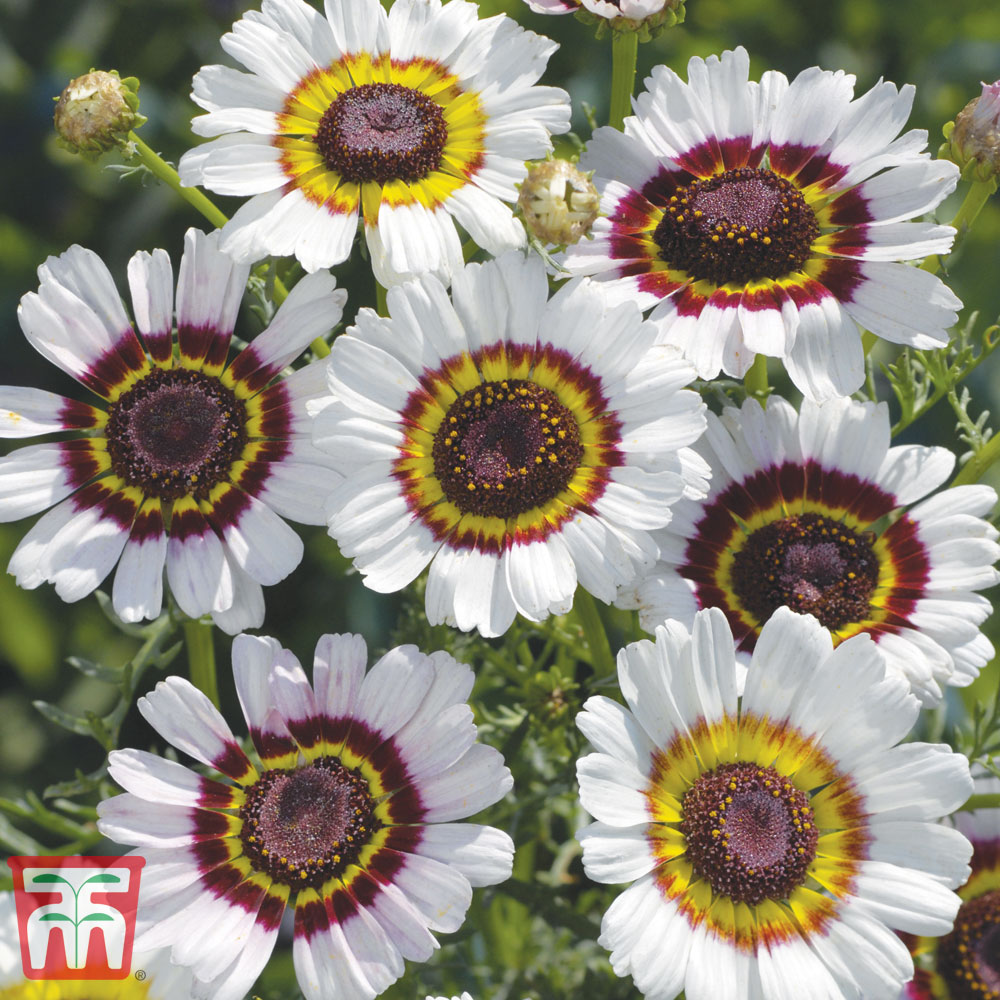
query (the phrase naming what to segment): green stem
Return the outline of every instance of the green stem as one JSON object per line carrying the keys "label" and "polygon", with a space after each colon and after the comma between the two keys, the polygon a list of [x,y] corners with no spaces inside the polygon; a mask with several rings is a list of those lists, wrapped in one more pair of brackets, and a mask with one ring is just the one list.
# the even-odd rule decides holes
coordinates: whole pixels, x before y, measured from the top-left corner
{"label": "green stem", "polygon": [[[969,188],[957,213],[950,223],[956,230],[955,242],[951,250],[952,254],[970,229],[984,205],[997,189],[997,178],[991,178],[986,181],[975,180]],[[922,269],[935,274],[941,266],[941,258],[935,254],[925,259]]]}
{"label": "green stem", "polygon": [[376,282],[376,309],[379,316],[388,317],[387,298],[387,289],[383,287],[380,283]]}
{"label": "green stem", "polygon": [[769,390],[766,355],[757,354],[754,361],[744,377],[744,383],[748,396],[765,397]]}
{"label": "green stem", "polygon": [[226,215],[197,188],[182,186],[177,171],[132,131],[128,138],[135,146],[137,157],[154,175],[170,187],[195,208],[210,222],[217,228],[221,228],[228,220]]}
{"label": "green stem", "polygon": [[189,661],[190,680],[198,688],[205,693],[216,707],[220,705],[217,684],[213,629],[212,623],[203,623],[195,618],[185,621],[183,626]]}
{"label": "green stem", "polygon": [[592,595],[581,587],[578,587],[574,602],[574,609],[577,620],[581,627],[592,658],[592,664],[598,676],[614,675],[617,669],[616,662],[609,643],[605,627],[595,600]]}
{"label": "green stem", "polygon": [[614,31],[612,35],[612,73],[610,103],[610,125],[618,129],[622,129],[624,117],[631,113],[631,100],[633,92],[636,69],[638,45],[638,34],[630,31]]}
{"label": "green stem", "polygon": [[[132,131],[129,135],[129,140],[134,143],[137,157],[151,172],[201,213],[215,228],[221,228],[230,220],[200,189],[182,185],[177,171]],[[289,291],[279,276],[273,275],[273,295],[275,304],[280,305],[288,297]],[[319,358],[329,354],[329,347],[318,338],[311,346]]]}
{"label": "green stem", "polygon": [[950,485],[955,486],[969,484],[978,482],[989,467],[1000,458],[1000,434],[996,434],[987,441],[980,450],[971,457],[955,476]]}

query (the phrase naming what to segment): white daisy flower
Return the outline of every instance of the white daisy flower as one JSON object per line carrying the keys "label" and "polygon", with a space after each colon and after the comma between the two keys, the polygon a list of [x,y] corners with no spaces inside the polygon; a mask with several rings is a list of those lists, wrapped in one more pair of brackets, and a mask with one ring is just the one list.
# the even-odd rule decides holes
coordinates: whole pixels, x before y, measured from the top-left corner
{"label": "white daisy flower", "polygon": [[96,254],[77,245],[39,267],[40,289],[23,297],[17,314],[27,339],[38,352],[102,398],[102,408],[34,388],[0,386],[0,437],[19,438],[64,431],[75,433],[71,440],[27,446],[0,458],[0,521],[18,520],[52,507],[26,534],[7,567],[22,588],[33,588],[47,581],[70,603],[90,594],[118,564],[112,594],[115,611],[125,622],[157,617],[161,610],[163,569],[179,608],[192,618],[207,614],[227,633],[261,625],[264,617],[263,587],[284,579],[301,561],[303,543],[282,517],[309,524],[322,522],[323,500],[339,479],[310,443],[305,401],[323,392],[323,366],[313,363],[285,378],[278,375],[315,339],[338,323],[347,295],[327,272],[307,277],[294,288],[266,330],[227,364],[230,343],[249,270],[218,250],[218,235],[187,231],[176,295],[176,343],[174,335],[174,285],[170,259],[164,250],[136,253],[127,267],[136,326],[134,330],[108,269]]}
{"label": "white daisy flower", "polygon": [[221,65],[206,66],[194,78],[193,99],[209,112],[192,120],[195,133],[217,138],[184,154],[178,166],[182,181],[224,194],[252,197],[223,229],[222,248],[244,262],[268,255],[295,255],[308,272],[334,265],[348,258],[361,215],[375,277],[384,285],[431,270],[445,279],[463,263],[457,222],[475,242],[493,254],[524,244],[524,230],[509,208],[526,173],[524,161],[542,157],[552,148],[550,135],[569,129],[570,101],[563,89],[534,86],[556,45],[502,15],[479,21],[477,5],[460,0],[397,0],[387,14],[379,0],[325,0],[325,17],[301,0],[264,0],[261,12],[248,12],[222,40],[222,48],[251,71],[247,74]]}
{"label": "white daisy flower", "polygon": [[694,371],[672,348],[653,348],[656,332],[630,303],[610,307],[601,288],[592,282],[572,282],[550,300],[542,260],[514,252],[495,261],[469,266],[455,276],[453,303],[438,279],[430,277],[389,290],[389,319],[361,309],[355,326],[334,342],[328,382],[334,402],[316,415],[315,440],[346,478],[329,500],[329,531],[375,591],[393,592],[407,585],[429,564],[425,606],[429,620],[492,636],[504,633],[518,612],[534,621],[570,610],[578,583],[606,603],[655,556],[649,530],[669,522],[672,506],[686,491],[702,496],[707,468],[687,447],[703,432],[704,407],[696,393],[684,389]]}
{"label": "white daisy flower", "polygon": [[[972,841],[972,873],[966,883],[958,890],[962,903],[951,932],[940,938],[919,938],[911,940],[911,951],[923,964],[901,995],[900,1000],[991,1000],[1000,995],[1000,808],[988,808],[954,814],[954,825]],[[1000,779],[980,769],[974,780],[975,794],[1000,795]]]}
{"label": "white daisy flower", "polygon": [[954,229],[911,220],[934,209],[955,187],[960,172],[953,163],[928,158],[925,131],[911,130],[898,137],[912,106],[914,88],[882,82],[853,100],[854,76],[810,68],[790,82],[779,72],[766,72],[759,83],[749,80],[748,53],[741,49],[689,62],[687,84],[665,66],[655,67],[622,133],[610,128],[598,129],[581,160],[581,169],[595,170],[604,216],[593,227],[594,237],[568,249],[565,267],[607,281],[614,294],[638,302],[660,326],[662,341],[679,346],[704,378],[744,375],[758,353],[782,359],[795,386],[814,400],[851,394],[864,382],[864,363],[859,326],[889,341],[924,349],[944,346],[961,303],[938,277],[903,263],[950,250]]}
{"label": "white daisy flower", "polygon": [[782,398],[771,396],[765,411],[754,399],[709,418],[708,431],[696,447],[713,470],[711,489],[703,500],[679,502],[670,526],[656,534],[661,558],[647,578],[620,594],[620,604],[639,608],[642,625],[648,632],[669,616],[690,625],[698,609],[716,606],[725,612],[740,650],[749,655],[766,620],[782,605],[816,616],[838,643],[862,631],[870,634],[886,657],[889,669],[902,675],[925,706],[939,703],[944,685],[967,686],[995,653],[980,627],[993,608],[988,600],[975,592],[1000,582],[995,563],[1000,555],[996,530],[984,519],[996,502],[996,492],[986,485],[967,485],[932,493],[949,478],[955,456],[945,448],[911,445],[891,447],[888,406],[845,399],[803,404],[800,413]]}
{"label": "white daisy flower", "polygon": [[128,792],[99,804],[99,829],[110,839],[137,847],[144,857],[136,947],[172,947],[173,960],[190,967],[213,1000],[237,1000],[250,988],[271,954],[286,905],[294,907],[294,961],[298,982],[307,1000],[374,998],[404,973],[404,960],[425,961],[439,945],[431,932],[453,932],[462,924],[475,886],[494,885],[510,876],[514,847],[508,835],[491,827],[457,822],[500,800],[513,783],[498,751],[478,743],[467,699],[474,681],[472,670],[442,651],[425,656],[409,645],[390,650],[366,673],[366,646],[360,635],[322,636],[316,648],[312,687],[294,656],[271,638],[241,635],[233,643],[234,680],[259,763],[252,762],[208,699],[183,678],[170,677],[137,703],[142,716],[169,742],[231,781],[204,777],[180,765],[138,749],[112,752],[109,773]]}
{"label": "white daisy flower", "polygon": [[168,951],[162,949],[154,952],[133,951],[131,975],[121,980],[29,980],[24,977],[14,894],[10,892],[0,892],[0,1000],[193,1000],[193,978],[189,970],[170,963]]}
{"label": "white daisy flower", "polygon": [[713,608],[696,615],[692,633],[674,621],[658,627],[655,641],[634,642],[618,655],[619,682],[628,708],[601,696],[589,698],[577,723],[598,751],[577,762],[582,804],[598,821],[580,832],[585,872],[599,883],[633,882],[605,912],[600,939],[618,976],[630,975],[648,1000],[670,1000],[683,989],[688,1000],[818,998],[852,1000],[894,1000],[914,969],[909,952],[895,932],[938,935],[949,931],[961,900],[950,890],[966,879],[971,846],[958,830],[933,822],[962,804],[973,789],[967,760],[944,745],[898,744],[916,720],[920,707],[899,677],[885,672],[883,659],[869,636],[857,636],[834,649],[829,633],[813,619],[782,608],[765,625],[753,655],[742,699],[738,699],[733,638],[724,615]]}

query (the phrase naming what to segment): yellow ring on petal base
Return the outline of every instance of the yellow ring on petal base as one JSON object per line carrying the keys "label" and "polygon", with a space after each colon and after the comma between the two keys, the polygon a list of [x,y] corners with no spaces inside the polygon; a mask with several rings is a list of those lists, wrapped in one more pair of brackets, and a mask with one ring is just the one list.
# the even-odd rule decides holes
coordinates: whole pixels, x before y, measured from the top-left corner
{"label": "yellow ring on petal base", "polygon": [[[476,174],[484,162],[486,145],[485,128],[487,118],[477,94],[461,89],[455,76],[439,63],[421,58],[397,61],[364,53],[346,57],[326,68],[316,70],[301,80],[288,97],[277,117],[277,133],[272,141],[281,151],[280,164],[288,180],[287,190],[299,188],[309,201],[336,214],[349,214],[360,209],[368,226],[375,226],[382,203],[395,207],[417,203],[431,210],[442,204]],[[321,151],[316,136],[326,111],[341,95],[353,89],[376,84],[407,88],[438,105],[447,134],[436,166],[418,180],[356,183],[348,180],[332,169]]]}
{"label": "yellow ring on petal base", "polygon": [[[658,863],[653,876],[663,896],[675,902],[693,928],[705,923],[714,933],[742,951],[753,953],[758,947],[820,932],[836,914],[837,899],[850,897],[861,860],[866,857],[869,840],[864,824],[863,798],[820,745],[785,722],[749,715],[739,718],[727,716],[711,724],[703,720],[654,754],[645,795],[651,822],[646,831],[647,844]],[[774,855],[763,862],[770,868],[784,862],[783,851],[794,849],[801,858],[794,881],[782,899],[767,896],[754,905],[714,890],[708,879],[697,876],[691,845],[682,829],[687,819],[705,835],[710,824],[718,828],[719,839],[731,838],[733,855]],[[714,811],[698,817],[684,815],[693,787],[733,770],[728,798],[724,790]],[[751,807],[766,804],[775,796],[763,829],[755,830]],[[744,874],[751,882],[767,876],[769,870],[748,868]],[[782,838],[785,814],[796,829],[789,838]],[[761,788],[744,788],[745,778]]]}
{"label": "yellow ring on petal base", "polygon": [[[450,546],[500,552],[514,543],[543,539],[582,509],[587,510],[603,493],[610,468],[623,463],[618,449],[621,425],[605,400],[599,377],[552,345],[496,344],[473,354],[464,353],[445,360],[436,370],[425,372],[403,409],[401,456],[393,462],[393,475],[399,482],[409,507],[439,539],[448,538]],[[544,430],[539,423],[538,451],[530,456],[531,464],[557,463],[571,454],[575,467],[560,481],[566,484],[520,511],[502,517],[478,512],[482,505],[463,504],[451,482],[447,495],[437,471],[445,443],[459,470],[454,476],[472,477],[470,487],[496,490],[495,475],[486,476],[464,444],[478,447],[471,439],[471,431],[461,436],[462,418],[451,411],[456,404],[471,409],[481,405],[485,413],[497,407],[516,405],[545,419]],[[504,448],[502,420],[488,430],[497,440],[491,447]],[[513,471],[528,477],[530,470],[525,466]],[[572,421],[575,426],[560,428],[557,421]]]}

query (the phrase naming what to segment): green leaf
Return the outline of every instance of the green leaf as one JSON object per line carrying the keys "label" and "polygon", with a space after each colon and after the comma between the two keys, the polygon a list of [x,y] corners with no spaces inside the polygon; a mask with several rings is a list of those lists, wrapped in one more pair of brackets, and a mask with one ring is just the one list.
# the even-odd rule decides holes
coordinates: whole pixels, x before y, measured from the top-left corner
{"label": "green leaf", "polygon": [[113,668],[79,657],[68,657],[66,662],[87,676],[108,683],[116,685],[120,684],[122,672],[120,668]]}
{"label": "green leaf", "polygon": [[[47,808],[33,791],[29,789],[25,794],[25,800],[15,800],[0,798],[0,812],[17,819],[26,820],[59,837],[75,841],[89,833],[87,826],[81,825],[66,817]],[[54,853],[50,852],[21,852],[24,853]],[[88,826],[92,821],[88,820]]]}
{"label": "green leaf", "polygon": [[59,726],[76,734],[89,737],[94,734],[90,723],[85,717],[76,716],[48,702],[41,700],[35,700],[33,705],[45,718]]}
{"label": "green leaf", "polygon": [[40,883],[50,884],[55,883],[62,883],[69,884],[68,880],[60,876],[50,873],[43,873],[35,876],[34,881]]}
{"label": "green leaf", "polygon": [[81,918],[80,922],[95,921],[110,922],[114,920],[112,916],[102,913],[92,913],[94,914],[89,914]]}
{"label": "green leaf", "polygon": [[[75,778],[50,785],[43,791],[43,797],[47,799],[54,798],[58,796],[77,796],[97,790],[107,775],[107,763],[103,762],[95,771],[85,774],[78,769],[75,772]],[[57,806],[65,811],[70,812],[86,811],[88,819],[91,808],[68,802],[56,802]],[[79,813],[83,819],[83,813]]]}
{"label": "green leaf", "polygon": [[[39,918],[39,922],[50,922],[59,921],[73,923],[73,919],[63,914],[51,912],[43,915]],[[41,880],[40,876],[37,881]]]}
{"label": "green leaf", "polygon": [[14,826],[4,815],[0,814],[0,844],[7,850],[16,855],[41,855],[47,853],[39,842]]}

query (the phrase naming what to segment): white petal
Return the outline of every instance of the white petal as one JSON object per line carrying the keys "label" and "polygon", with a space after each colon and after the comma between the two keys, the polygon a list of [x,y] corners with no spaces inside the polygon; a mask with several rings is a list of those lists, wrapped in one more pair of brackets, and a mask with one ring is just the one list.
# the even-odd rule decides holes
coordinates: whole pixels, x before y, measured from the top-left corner
{"label": "white petal", "polygon": [[625,762],[642,774],[648,773],[655,746],[629,710],[605,697],[593,696],[586,701],[583,711],[576,717],[576,724],[597,750]]}
{"label": "white petal", "polygon": [[230,636],[246,630],[259,628],[263,623],[265,615],[265,604],[261,585],[248,574],[226,553],[226,571],[232,582],[233,597],[230,606],[222,610],[212,610],[211,615],[213,623]]}
{"label": "white petal", "polygon": [[446,203],[446,207],[475,242],[490,253],[495,255],[524,246],[526,238],[523,226],[514,216],[509,206],[493,196],[487,194],[474,184],[465,184],[454,192]]}
{"label": "white petal", "polygon": [[[414,714],[434,680],[434,668],[429,658],[421,653],[413,646],[400,646],[389,651],[372,666],[363,680],[354,713],[371,730],[385,739],[396,733]],[[386,699],[385,692],[390,689],[394,692],[392,699]]]}
{"label": "white petal", "polygon": [[502,635],[513,622],[516,611],[506,579],[505,558],[475,549],[455,549],[446,544],[440,548],[430,564],[425,597],[427,618],[430,624],[450,624],[466,632],[476,627],[486,637]]}
{"label": "white petal", "polygon": [[580,787],[580,799],[584,808],[598,820],[616,828],[629,827],[650,822],[650,814],[646,791],[649,785],[648,778],[631,765],[603,754],[589,754],[577,760],[577,777]]}
{"label": "white petal", "polygon": [[786,369],[795,386],[808,398],[821,401],[832,397],[849,395],[860,387],[864,379],[864,359],[860,335],[856,324],[836,299],[829,295],[823,295],[820,299],[803,305],[799,311],[799,326],[794,345],[784,359]]}
{"label": "white petal", "polygon": [[455,868],[465,876],[473,887],[498,884],[510,877],[513,862],[514,846],[509,836],[502,831],[489,826],[469,823],[434,823],[423,827],[419,844],[414,849],[417,853],[436,860]]}
{"label": "white petal", "polygon": [[459,762],[446,770],[421,782],[419,790],[422,805],[426,810],[426,820],[432,822],[445,822],[468,817],[503,797],[512,788],[513,780],[498,751],[484,744],[474,744]]}
{"label": "white petal", "polygon": [[92,425],[97,422],[98,412],[90,406],[44,390],[31,387],[11,386],[0,386],[0,438],[21,438]]}
{"label": "white petal", "polygon": [[243,506],[233,522],[225,509],[209,515],[209,519],[223,538],[230,556],[253,579],[262,585],[272,585],[281,581],[298,566],[305,548],[297,533],[266,505],[246,494],[234,490]]}
{"label": "white petal", "polygon": [[651,851],[647,837],[648,823],[628,828],[610,827],[602,823],[594,823],[578,831],[577,836],[583,848],[583,861],[586,874],[593,881],[612,884],[630,882],[646,874],[661,862]]}
{"label": "white petal", "polygon": [[354,715],[356,702],[365,673],[367,662],[367,648],[364,638],[359,635],[334,635],[328,634],[320,637],[315,650],[314,663],[314,690],[317,709],[332,720]]}
{"label": "white petal", "polygon": [[422,913],[430,929],[451,933],[460,926],[472,897],[471,887],[468,881],[458,870],[428,858],[408,853],[405,866],[392,878],[408,898]]}
{"label": "white petal", "polygon": [[892,494],[897,505],[906,505],[918,500],[943,484],[950,476],[955,464],[955,455],[946,448],[917,445],[904,445],[890,448],[874,478],[878,485]]}
{"label": "white petal", "polygon": [[167,536],[160,522],[159,531],[152,535],[132,536],[125,545],[115,576],[112,596],[114,610],[123,621],[136,622],[146,618],[153,619],[159,615],[162,605],[163,575],[167,549]]}
{"label": "white petal", "polygon": [[202,529],[180,538],[173,527],[168,541],[166,567],[171,590],[181,609],[190,617],[196,618],[212,611],[224,611],[232,605],[234,597],[233,578],[220,540],[205,520],[201,518]]}
{"label": "white petal", "polygon": [[573,562],[565,543],[558,534],[553,533],[543,541],[512,545],[506,562],[507,580],[515,606],[524,616],[537,621],[550,613],[563,614],[571,608],[577,581]]}
{"label": "white petal", "polygon": [[948,330],[956,321],[961,302],[937,276],[902,263],[882,262],[864,262],[857,265],[862,280],[852,288],[843,305],[857,323],[878,336],[895,343],[907,344],[922,349],[933,349],[943,346],[948,340]]}
{"label": "white petal", "polygon": [[885,820],[932,820],[952,812],[972,794],[973,784],[968,769],[968,760],[945,745],[916,743],[899,745],[874,756],[855,769],[854,780],[857,790],[866,798],[866,810]]}
{"label": "white petal", "polygon": [[203,763],[212,766],[238,746],[226,722],[205,694],[183,678],[173,676],[157,683],[154,690],[138,700],[137,707],[148,723],[162,736],[176,747]]}

